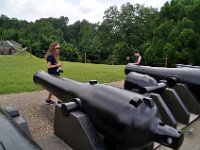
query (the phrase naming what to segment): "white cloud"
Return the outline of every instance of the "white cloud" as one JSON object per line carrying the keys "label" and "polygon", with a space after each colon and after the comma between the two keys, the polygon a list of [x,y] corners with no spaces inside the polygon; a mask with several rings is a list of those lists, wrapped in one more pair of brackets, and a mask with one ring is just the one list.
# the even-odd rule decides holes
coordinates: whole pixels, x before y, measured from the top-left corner
{"label": "white cloud", "polygon": [[104,13],[104,11],[110,7],[110,6],[117,5],[118,7],[128,2],[131,2],[131,4],[139,3],[140,4],[145,4],[145,6],[149,6],[151,5],[154,7],[159,7],[164,4],[167,0],[159,0],[161,1],[154,0],[148,1],[150,0],[130,0],[125,2],[124,0],[117,0],[119,1],[111,0],[55,0],[22,0],[0,0],[0,14],[3,14],[11,18],[14,17],[21,20],[34,21],[41,18],[56,17],[65,16],[69,17],[70,24],[71,23],[73,23],[78,20],[82,20],[85,19],[93,23],[95,23],[99,21],[102,21]]}
{"label": "white cloud", "polygon": [[89,20],[93,20],[93,22],[103,21],[102,20],[104,12],[111,4],[109,3],[104,3],[106,4],[101,3],[96,0],[82,0],[80,3],[79,8],[78,6],[78,11],[77,11],[81,19],[80,20],[84,19]]}
{"label": "white cloud", "polygon": [[[24,19],[29,21],[33,21],[40,18],[53,17],[67,16],[70,10],[74,9],[73,8],[70,3],[68,3],[62,0],[56,0],[56,2],[53,0],[42,0],[44,1],[38,0],[9,0],[8,8],[6,9],[10,9],[9,14],[11,17],[15,17],[20,19]],[[66,13],[67,11],[67,15]]]}
{"label": "white cloud", "polygon": [[6,11],[5,10],[1,12],[0,13],[7,15],[9,17],[14,17],[20,19],[24,19],[30,21],[35,21],[35,20],[40,18],[55,17],[65,16],[69,17],[70,22],[72,23],[78,20],[86,19],[92,22],[97,22],[102,20],[104,11],[111,5],[110,3],[106,3],[104,4],[95,0],[81,0],[79,3],[77,2],[62,0],[56,0],[56,2],[53,0],[42,0],[44,1],[38,0],[7,0]]}

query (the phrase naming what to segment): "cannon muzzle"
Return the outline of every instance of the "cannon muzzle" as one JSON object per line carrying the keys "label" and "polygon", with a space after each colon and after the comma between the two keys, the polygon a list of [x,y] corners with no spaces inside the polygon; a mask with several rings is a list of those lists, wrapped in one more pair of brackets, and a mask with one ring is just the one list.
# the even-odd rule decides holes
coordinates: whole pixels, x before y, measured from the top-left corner
{"label": "cannon muzzle", "polygon": [[148,75],[144,74],[140,74],[135,72],[130,72],[126,77],[126,78],[124,82],[124,88],[128,90],[140,89],[139,90],[138,92],[142,94],[149,92],[157,92],[162,91],[166,88],[166,84],[162,82],[160,83],[159,83],[153,78]]}
{"label": "cannon muzzle", "polygon": [[161,122],[157,124],[153,127],[153,128],[155,139],[156,142],[160,143],[165,146],[169,147],[173,149],[179,149],[181,146],[184,138],[184,134],[182,132],[175,130],[177,129],[172,128],[169,126]]}

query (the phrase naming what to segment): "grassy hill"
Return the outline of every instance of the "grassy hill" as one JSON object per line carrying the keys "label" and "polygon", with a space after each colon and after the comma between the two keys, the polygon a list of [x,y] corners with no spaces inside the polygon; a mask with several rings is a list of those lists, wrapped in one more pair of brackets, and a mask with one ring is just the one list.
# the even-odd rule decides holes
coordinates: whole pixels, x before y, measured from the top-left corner
{"label": "grassy hill", "polygon": [[[39,70],[43,70],[47,71],[46,62],[44,59],[37,58],[32,56],[31,60],[29,54],[25,53],[24,54],[8,56],[9,55],[0,55],[0,94],[14,93],[25,92],[40,90],[43,89],[39,86],[34,84],[33,79],[32,81],[33,74]],[[83,82],[87,82],[92,79],[98,80],[101,83],[106,83],[115,81],[122,80],[125,78],[124,71],[124,65],[113,65],[93,64],[89,64],[70,62],[63,62],[63,67],[61,68],[65,71],[60,75],[63,77],[69,78],[75,80]]]}

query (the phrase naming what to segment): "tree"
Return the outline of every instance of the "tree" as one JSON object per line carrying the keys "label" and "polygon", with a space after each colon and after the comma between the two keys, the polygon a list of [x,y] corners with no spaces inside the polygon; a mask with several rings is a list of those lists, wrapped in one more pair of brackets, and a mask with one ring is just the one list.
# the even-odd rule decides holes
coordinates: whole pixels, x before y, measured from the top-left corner
{"label": "tree", "polygon": [[11,39],[16,41],[18,38],[18,34],[17,30],[10,28],[12,29],[7,29],[2,31],[2,38],[6,40],[7,40]]}
{"label": "tree", "polygon": [[148,8],[138,4],[133,5],[129,3],[122,5],[120,11],[118,10],[116,6],[113,6],[104,12],[104,20],[99,29],[100,34],[100,38],[103,46],[104,51],[106,51],[108,56],[114,54],[112,53],[116,53],[116,57],[118,58],[120,63],[127,63],[126,57],[132,55],[132,49],[135,48],[142,48],[142,44],[147,41],[152,37],[152,33],[151,26],[152,22],[156,16],[157,12],[157,10],[152,8],[153,7]]}
{"label": "tree", "polygon": [[29,22],[15,18],[9,18],[4,15],[0,15],[0,34],[2,39],[15,40],[19,42],[24,46],[28,46],[32,47],[33,52],[37,57],[42,57],[48,48],[49,44],[54,41],[58,41],[61,46],[62,59],[72,61],[80,61],[86,51],[88,60],[88,61],[94,63],[110,63],[114,54],[116,62],[116,64],[126,64],[127,62],[126,58],[131,57],[133,48],[139,49],[142,54],[146,64],[149,65],[164,63],[166,56],[171,65],[178,63],[190,63],[194,65],[200,65],[200,41],[198,40],[200,36],[200,0],[171,0],[170,2],[166,2],[160,11],[154,8],[141,5],[128,3],[124,4],[119,8],[116,6],[110,6],[104,13],[103,22],[99,23],[93,24],[86,20],[78,21],[73,24],[68,25],[69,20],[68,17],[62,16],[58,18],[44,18],[37,20],[34,22]]}
{"label": "tree", "polygon": [[[165,59],[166,56],[169,57],[169,61],[170,61],[172,66],[177,63],[183,63],[188,64],[199,65],[199,59],[200,54],[199,53],[200,43],[198,40],[200,32],[199,22],[200,16],[199,14],[197,14],[200,8],[200,1],[192,0],[173,0],[169,3],[170,2],[166,2],[162,8],[158,16],[154,21],[153,25],[154,35],[151,41],[147,45],[147,49],[154,49],[154,52],[152,52],[155,56],[155,58],[158,54],[161,59]],[[148,57],[151,57],[147,51],[144,56],[149,60]]]}
{"label": "tree", "polygon": [[63,43],[61,47],[62,47],[60,51],[60,58],[61,60],[70,61],[80,61],[80,58],[78,50],[71,44],[69,43]]}

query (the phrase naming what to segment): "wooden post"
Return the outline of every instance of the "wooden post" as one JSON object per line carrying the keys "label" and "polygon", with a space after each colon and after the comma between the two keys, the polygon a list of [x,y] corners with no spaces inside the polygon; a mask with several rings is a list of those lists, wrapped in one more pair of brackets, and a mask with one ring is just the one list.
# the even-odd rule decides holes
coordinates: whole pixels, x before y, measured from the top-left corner
{"label": "wooden post", "polygon": [[112,61],[112,65],[114,65],[114,55],[113,53]]}
{"label": "wooden post", "polygon": [[84,56],[85,64],[86,62],[87,56],[86,55],[86,51]]}
{"label": "wooden post", "polygon": [[32,51],[31,46],[29,50],[30,56],[30,60],[32,57]]}
{"label": "wooden post", "polygon": [[167,56],[165,62],[165,66],[166,68],[168,63],[167,60],[168,62],[167,58]]}

